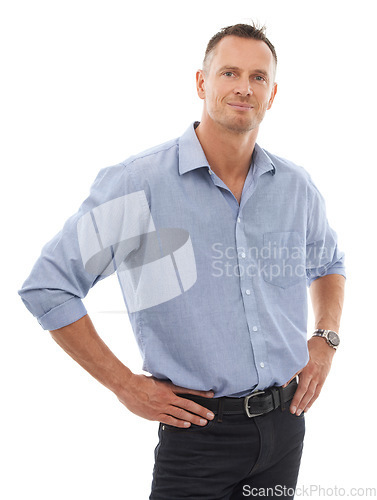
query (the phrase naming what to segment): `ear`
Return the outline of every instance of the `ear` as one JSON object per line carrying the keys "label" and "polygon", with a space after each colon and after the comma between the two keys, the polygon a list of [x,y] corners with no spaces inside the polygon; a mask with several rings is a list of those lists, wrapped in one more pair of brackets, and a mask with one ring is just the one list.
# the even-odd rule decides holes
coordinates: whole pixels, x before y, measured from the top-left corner
{"label": "ear", "polygon": [[205,78],[203,70],[198,70],[196,73],[196,85],[197,91],[199,98],[204,99],[205,99]]}
{"label": "ear", "polygon": [[277,90],[277,85],[276,81],[273,85],[273,86],[270,97],[267,109],[268,111],[272,106]]}

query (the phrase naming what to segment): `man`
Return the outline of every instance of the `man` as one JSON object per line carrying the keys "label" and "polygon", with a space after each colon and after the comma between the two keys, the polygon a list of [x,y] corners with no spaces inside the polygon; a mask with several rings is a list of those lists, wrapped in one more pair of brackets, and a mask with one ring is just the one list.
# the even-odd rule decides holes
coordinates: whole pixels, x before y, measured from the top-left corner
{"label": "man", "polygon": [[[91,194],[58,235],[47,244],[20,293],[24,302],[57,343],[94,377],[111,390],[128,409],[141,417],[160,422],[151,499],[231,499],[255,496],[293,498],[300,462],[305,428],[304,415],[317,398],[327,376],[339,341],[338,333],[343,300],[344,276],[343,254],[338,251],[336,236],[327,223],[323,199],[303,169],[267,152],[256,144],[259,126],[276,95],[276,51],[261,29],[248,25],[235,25],[222,30],[209,41],[202,68],[197,73],[197,91],[204,104],[201,123],[192,124],[183,136],[135,156],[118,165],[101,171],[92,187]],[[94,284],[116,270],[132,326],[144,360],[143,368],[152,376],[136,375],[117,359],[97,334],[81,300]],[[306,284],[310,285],[317,330],[307,343]]]}

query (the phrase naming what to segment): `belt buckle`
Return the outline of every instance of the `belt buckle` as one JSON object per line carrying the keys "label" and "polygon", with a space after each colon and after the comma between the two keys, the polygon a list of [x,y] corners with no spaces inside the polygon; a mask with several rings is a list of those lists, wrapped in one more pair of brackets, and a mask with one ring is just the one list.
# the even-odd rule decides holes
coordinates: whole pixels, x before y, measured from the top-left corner
{"label": "belt buckle", "polygon": [[254,397],[260,395],[265,394],[265,391],[258,391],[254,392],[244,398],[244,407],[246,414],[249,418],[251,418],[262,415],[264,413],[259,413],[255,414],[250,412],[249,405],[249,400]]}

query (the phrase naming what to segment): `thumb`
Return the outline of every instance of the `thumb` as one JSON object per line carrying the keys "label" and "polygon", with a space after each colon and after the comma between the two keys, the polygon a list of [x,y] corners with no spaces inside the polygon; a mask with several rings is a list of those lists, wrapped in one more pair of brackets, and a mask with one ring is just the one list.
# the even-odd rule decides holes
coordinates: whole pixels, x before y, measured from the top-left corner
{"label": "thumb", "polygon": [[208,398],[212,398],[214,396],[214,392],[213,390],[207,391],[203,391],[190,389],[178,386],[177,386],[173,384],[171,386],[172,391],[176,394],[190,394]]}
{"label": "thumb", "polygon": [[291,376],[291,379],[282,386],[284,388],[288,386],[290,382],[300,374],[302,370],[298,371],[292,378]]}

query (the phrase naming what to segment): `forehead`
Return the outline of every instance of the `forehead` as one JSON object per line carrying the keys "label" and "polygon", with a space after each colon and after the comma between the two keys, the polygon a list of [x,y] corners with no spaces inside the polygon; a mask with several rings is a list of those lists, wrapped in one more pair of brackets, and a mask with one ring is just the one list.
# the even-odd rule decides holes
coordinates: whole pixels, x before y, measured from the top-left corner
{"label": "forehead", "polygon": [[249,39],[232,36],[227,36],[220,41],[215,48],[211,63],[211,69],[215,69],[226,65],[239,67],[243,69],[255,69],[256,67],[273,73],[275,62],[271,51],[266,43],[260,40]]}

